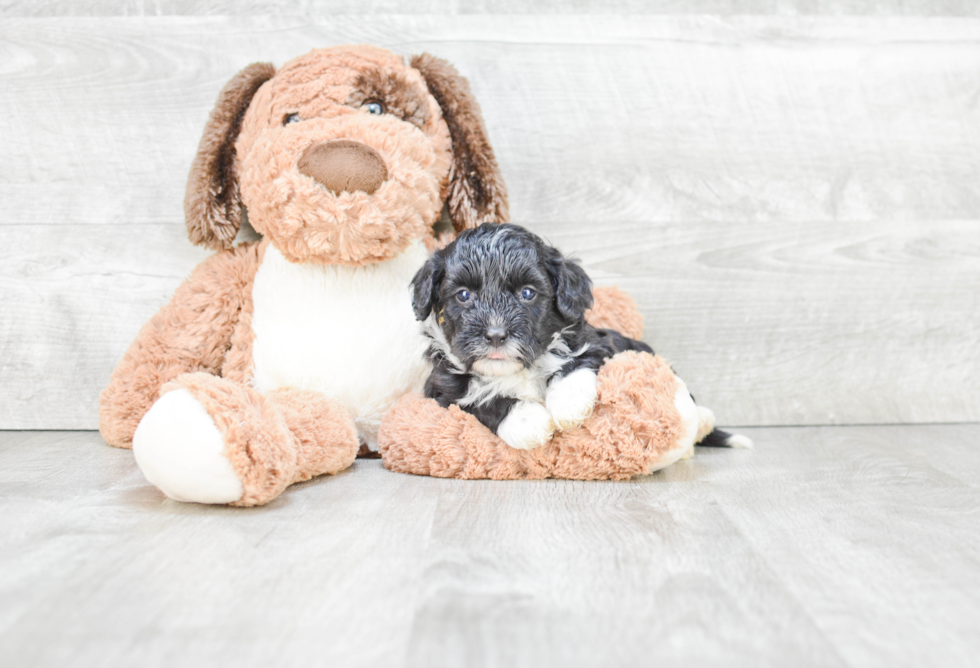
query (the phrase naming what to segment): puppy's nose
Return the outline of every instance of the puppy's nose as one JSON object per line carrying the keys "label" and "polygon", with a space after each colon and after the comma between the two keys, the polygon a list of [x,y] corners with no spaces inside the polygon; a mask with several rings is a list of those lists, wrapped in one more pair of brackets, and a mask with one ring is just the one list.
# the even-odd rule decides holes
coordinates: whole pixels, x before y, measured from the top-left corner
{"label": "puppy's nose", "polygon": [[372,195],[387,178],[388,174],[384,161],[374,149],[362,143],[350,140],[335,140],[312,145],[306,149],[298,162],[298,168],[301,173],[312,178],[334,193],[362,191]]}
{"label": "puppy's nose", "polygon": [[489,327],[485,333],[485,337],[493,346],[499,346],[507,339],[508,333],[506,329],[502,327]]}

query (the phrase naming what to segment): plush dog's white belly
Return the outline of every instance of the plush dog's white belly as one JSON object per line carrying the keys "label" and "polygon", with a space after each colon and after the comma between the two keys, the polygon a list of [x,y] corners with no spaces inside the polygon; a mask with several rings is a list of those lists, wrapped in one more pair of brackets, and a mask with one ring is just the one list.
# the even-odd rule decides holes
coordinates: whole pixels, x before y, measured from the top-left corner
{"label": "plush dog's white belly", "polygon": [[427,344],[411,307],[410,280],[427,259],[427,251],[419,241],[393,260],[357,267],[290,263],[270,244],[253,284],[253,362],[254,386],[261,392],[287,387],[320,391],[343,402],[352,413],[361,439],[376,451],[378,427],[385,412],[406,392],[420,391],[430,368],[423,357]]}

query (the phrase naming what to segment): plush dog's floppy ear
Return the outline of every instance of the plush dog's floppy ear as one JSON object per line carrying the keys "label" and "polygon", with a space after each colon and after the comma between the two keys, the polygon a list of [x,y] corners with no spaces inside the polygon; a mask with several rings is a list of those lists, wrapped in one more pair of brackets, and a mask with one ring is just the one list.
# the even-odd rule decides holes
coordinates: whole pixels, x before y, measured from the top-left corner
{"label": "plush dog's floppy ear", "polygon": [[443,251],[436,251],[416,274],[411,283],[413,294],[413,309],[417,320],[422,321],[428,317],[433,307],[438,305],[438,295],[444,272],[444,258]]}
{"label": "plush dog's floppy ear", "polygon": [[239,133],[243,116],[258,88],[275,74],[275,68],[269,63],[255,63],[246,67],[229,81],[221,91],[207,123],[189,174],[184,203],[187,229],[192,242],[217,250],[231,247],[241,224],[242,206],[239,197],[237,177],[235,170],[235,142]]}
{"label": "plush dog's floppy ear", "polygon": [[547,258],[548,271],[555,291],[556,304],[561,315],[570,320],[579,320],[583,318],[585,311],[592,307],[593,303],[592,286],[591,280],[576,260],[565,259],[555,248],[549,248]]}
{"label": "plush dog's floppy ear", "polygon": [[479,106],[466,81],[448,61],[427,54],[421,54],[411,58],[411,66],[422,74],[430,92],[439,105],[451,135],[453,155],[447,199],[450,217],[457,233],[485,222],[502,223],[509,219],[507,191],[489,141]]}

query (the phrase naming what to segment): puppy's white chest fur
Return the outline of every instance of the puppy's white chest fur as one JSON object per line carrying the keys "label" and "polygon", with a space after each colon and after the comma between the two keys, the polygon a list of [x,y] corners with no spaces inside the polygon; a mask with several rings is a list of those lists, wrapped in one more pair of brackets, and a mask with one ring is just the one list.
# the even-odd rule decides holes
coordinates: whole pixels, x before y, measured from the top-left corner
{"label": "puppy's white chest fur", "polygon": [[472,376],[467,393],[458,403],[465,406],[483,403],[496,396],[503,396],[525,401],[544,403],[547,383],[547,376],[536,367],[532,367],[515,373],[498,376],[484,376],[476,375]]}
{"label": "puppy's white chest fur", "polygon": [[362,440],[377,450],[377,432],[382,416],[404,393],[421,391],[429,367],[423,355],[428,343],[420,331],[411,306],[410,281],[429,256],[419,241],[393,260],[359,267],[290,263],[270,244],[255,278],[253,289],[253,370],[255,387],[262,392],[288,387],[320,391],[342,402],[350,409]]}

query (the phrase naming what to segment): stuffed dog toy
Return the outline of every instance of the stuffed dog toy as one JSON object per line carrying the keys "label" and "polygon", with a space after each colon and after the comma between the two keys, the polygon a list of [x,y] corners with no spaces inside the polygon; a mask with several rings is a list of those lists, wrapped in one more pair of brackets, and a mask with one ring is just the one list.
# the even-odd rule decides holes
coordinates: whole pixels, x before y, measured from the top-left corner
{"label": "stuffed dog toy", "polygon": [[[508,220],[506,192],[476,103],[467,84],[447,62],[424,54],[409,61],[377,47],[358,46],[316,50],[276,69],[266,63],[247,66],[223,88],[209,119],[188,179],[185,209],[189,238],[218,252],[200,264],[165,306],[143,328],[120,361],[100,399],[100,430],[109,445],[133,448],[138,465],[151,483],[176,500],[249,506],[270,502],[291,483],[348,468],[360,448],[377,450],[381,420],[402,396],[417,396],[428,372],[427,343],[414,317],[408,286],[437,244],[432,231],[445,207],[455,231]],[[590,321],[639,336],[640,316],[623,292],[597,290]],[[263,240],[234,246],[241,222],[245,217]],[[389,440],[403,461],[413,460],[411,440]],[[619,410],[602,406],[601,379],[598,412]]]}

